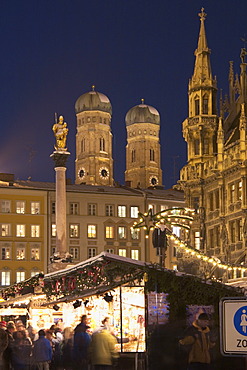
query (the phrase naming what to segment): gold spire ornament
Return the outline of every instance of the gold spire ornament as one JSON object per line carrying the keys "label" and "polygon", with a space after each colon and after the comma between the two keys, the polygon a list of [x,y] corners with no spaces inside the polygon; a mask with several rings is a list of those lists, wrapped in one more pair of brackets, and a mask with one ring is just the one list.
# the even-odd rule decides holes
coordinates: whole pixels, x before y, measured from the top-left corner
{"label": "gold spire ornament", "polygon": [[66,145],[67,136],[68,132],[67,124],[68,123],[64,122],[64,118],[65,117],[61,116],[59,117],[59,121],[54,124],[52,129],[54,133],[56,140],[55,149],[58,151],[65,151],[67,150]]}

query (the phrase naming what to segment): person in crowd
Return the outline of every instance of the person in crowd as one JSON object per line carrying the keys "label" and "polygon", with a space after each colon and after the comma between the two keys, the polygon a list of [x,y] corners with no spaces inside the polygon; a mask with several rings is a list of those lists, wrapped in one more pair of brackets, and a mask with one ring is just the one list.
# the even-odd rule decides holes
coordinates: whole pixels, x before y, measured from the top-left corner
{"label": "person in crowd", "polygon": [[49,370],[49,363],[51,362],[52,358],[52,349],[51,345],[49,341],[45,336],[45,331],[41,328],[38,333],[39,337],[34,343],[33,354],[35,363],[36,363],[38,370]]}
{"label": "person in crowd", "polygon": [[71,327],[66,327],[64,330],[63,336],[62,349],[62,362],[64,369],[69,370],[71,370],[73,366],[72,367],[73,361],[73,331]]}
{"label": "person in crowd", "polygon": [[62,346],[63,336],[60,328],[53,324],[50,328],[50,330],[48,331],[52,332],[52,336],[53,352],[53,358],[52,363],[50,367],[57,369],[58,369],[62,367],[61,361],[62,355]]}
{"label": "person in crowd", "polygon": [[7,324],[7,328],[6,332],[8,336],[8,345],[3,354],[4,369],[7,370],[8,370],[11,368],[12,350],[14,340],[13,335],[13,334],[16,330],[16,327],[14,321],[9,321]]}
{"label": "person in crowd", "polygon": [[74,367],[76,369],[88,369],[89,357],[89,348],[91,340],[91,337],[87,330],[90,326],[86,325],[87,321],[86,315],[83,315],[82,318],[81,323],[75,328],[74,333],[73,349]]}
{"label": "person in crowd", "polygon": [[210,350],[215,344],[216,338],[210,335],[209,320],[210,320],[209,316],[205,313],[201,313],[198,317],[189,328],[187,328],[182,339],[180,339],[179,343],[184,346],[190,346],[189,350],[188,359],[188,370],[209,370],[211,361],[210,354]]}
{"label": "person in crowd", "polygon": [[6,331],[6,323],[5,321],[1,321],[0,324],[0,370],[4,370],[4,366],[3,353],[7,347],[8,345],[8,335]]}
{"label": "person in crowd", "polygon": [[14,369],[15,370],[28,370],[30,367],[31,360],[32,344],[30,339],[27,335],[26,330],[17,330],[19,331],[14,331],[13,336],[12,350],[11,354],[12,360],[12,365]]}
{"label": "person in crowd", "polygon": [[103,327],[102,329],[97,331],[92,335],[91,350],[91,360],[95,370],[111,370],[116,363],[118,358],[118,354],[115,347],[117,342],[116,338],[111,334],[107,328]]}

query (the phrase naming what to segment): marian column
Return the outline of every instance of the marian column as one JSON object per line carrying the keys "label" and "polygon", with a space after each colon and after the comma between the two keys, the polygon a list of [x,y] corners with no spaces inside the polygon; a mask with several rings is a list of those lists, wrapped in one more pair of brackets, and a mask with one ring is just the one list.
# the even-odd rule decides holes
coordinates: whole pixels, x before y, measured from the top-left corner
{"label": "marian column", "polygon": [[61,262],[72,262],[67,260],[68,258],[67,246],[66,229],[67,228],[66,221],[66,162],[70,154],[67,150],[66,145],[67,136],[68,132],[67,124],[64,120],[63,116],[59,116],[59,121],[54,124],[52,128],[56,139],[55,149],[51,156],[55,163],[54,167],[56,174],[56,210],[55,214],[56,220],[56,253],[51,260],[52,264],[53,262],[57,265],[55,269],[63,268],[66,266],[59,266]]}

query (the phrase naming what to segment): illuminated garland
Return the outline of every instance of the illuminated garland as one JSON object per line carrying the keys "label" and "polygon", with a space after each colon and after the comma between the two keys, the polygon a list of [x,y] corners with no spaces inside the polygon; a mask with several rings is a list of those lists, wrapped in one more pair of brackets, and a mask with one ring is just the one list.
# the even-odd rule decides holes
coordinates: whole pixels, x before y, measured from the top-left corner
{"label": "illuminated garland", "polygon": [[[162,220],[166,226],[167,225],[180,227],[184,229],[188,232],[190,230],[190,226],[193,220],[193,210],[186,208],[173,208],[164,210],[153,215],[151,209],[147,212],[143,214],[139,212],[140,221],[133,224],[133,229],[137,229],[143,228],[145,232],[145,237],[148,238],[151,230],[152,231]],[[197,258],[218,268],[230,271],[239,271],[243,273],[247,271],[247,268],[240,266],[232,264],[223,263],[217,258],[213,256],[210,257],[202,253],[198,250],[190,246],[170,231],[170,233],[167,233],[167,237],[171,239],[176,244],[178,248],[183,249],[187,253],[188,253],[192,256]],[[178,210],[181,214],[175,214]]]}

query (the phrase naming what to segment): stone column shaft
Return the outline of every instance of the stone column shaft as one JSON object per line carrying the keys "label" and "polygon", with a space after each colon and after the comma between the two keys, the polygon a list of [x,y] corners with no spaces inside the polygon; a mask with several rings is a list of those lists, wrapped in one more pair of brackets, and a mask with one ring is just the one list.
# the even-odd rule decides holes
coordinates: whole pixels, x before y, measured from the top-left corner
{"label": "stone column shaft", "polygon": [[59,252],[61,256],[64,256],[67,248],[66,243],[66,187],[66,180],[65,175],[66,171],[66,167],[55,167],[56,177],[56,215],[55,213],[56,219],[56,246],[57,252]]}

